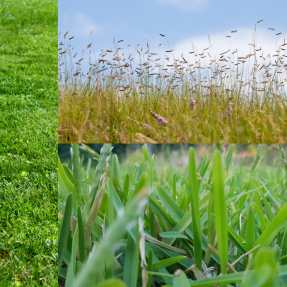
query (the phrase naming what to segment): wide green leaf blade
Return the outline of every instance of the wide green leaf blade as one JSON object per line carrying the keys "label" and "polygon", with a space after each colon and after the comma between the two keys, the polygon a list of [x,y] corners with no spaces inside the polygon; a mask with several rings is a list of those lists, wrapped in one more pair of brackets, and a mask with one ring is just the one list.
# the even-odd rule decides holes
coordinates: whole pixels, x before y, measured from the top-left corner
{"label": "wide green leaf blade", "polygon": [[70,225],[72,209],[72,194],[69,194],[66,201],[64,217],[63,218],[63,222],[61,230],[60,235],[58,246],[58,273],[61,267],[65,251],[68,238],[70,230]]}
{"label": "wide green leaf blade", "polygon": [[176,263],[186,258],[186,256],[178,256],[176,257],[170,258],[162,260],[153,264],[153,268],[157,268],[155,269],[160,270]]}
{"label": "wide green leaf blade", "polygon": [[179,232],[171,231],[169,232],[164,232],[160,233],[161,237],[166,238],[175,238],[175,239],[179,238],[186,239],[188,240],[189,238],[185,235]]}
{"label": "wide green leaf blade", "polygon": [[225,167],[227,172],[228,172],[230,164],[234,149],[234,144],[232,144],[228,152],[225,162]]}
{"label": "wide green leaf blade", "polygon": [[85,260],[85,242],[84,227],[82,217],[80,206],[78,206],[77,213],[78,226],[79,232],[79,253],[80,261],[83,263]]}
{"label": "wide green leaf blade", "polygon": [[194,258],[196,266],[200,271],[202,268],[202,249],[201,244],[202,246],[201,233],[200,219],[199,204],[199,200],[197,180],[196,167],[195,153],[194,149],[190,148],[189,167],[189,172],[190,186],[189,193],[190,191],[191,204],[191,208],[192,226],[193,232],[194,254]]}
{"label": "wide green leaf blade", "polygon": [[127,287],[132,287],[137,285],[138,270],[139,262],[139,236],[138,227],[137,230],[137,239],[138,240],[134,241],[130,234],[129,232],[128,236],[127,249],[126,248],[125,258],[124,269],[123,280]]}
{"label": "wide green leaf blade", "polygon": [[255,241],[255,216],[254,212],[253,207],[250,203],[248,211],[247,226],[246,241],[245,248],[246,246],[246,251],[248,251],[252,249],[254,245]]}
{"label": "wide green leaf blade", "polygon": [[213,179],[214,201],[214,207],[216,228],[218,244],[218,246],[220,257],[221,270],[222,274],[227,274],[228,249],[228,245],[227,222],[227,213],[226,208],[224,186],[222,164],[222,160],[220,152],[216,151],[213,158]]}
{"label": "wide green leaf blade", "polygon": [[260,248],[259,248],[254,251],[255,255],[264,245],[266,247],[270,245],[274,238],[275,237],[286,222],[287,218],[287,202],[278,212],[272,221],[263,232],[254,245],[254,247],[260,244]]}
{"label": "wide green leaf blade", "polygon": [[174,274],[173,282],[173,286],[176,287],[189,287],[190,285],[190,283],[187,278],[185,274],[182,270],[178,269]]}

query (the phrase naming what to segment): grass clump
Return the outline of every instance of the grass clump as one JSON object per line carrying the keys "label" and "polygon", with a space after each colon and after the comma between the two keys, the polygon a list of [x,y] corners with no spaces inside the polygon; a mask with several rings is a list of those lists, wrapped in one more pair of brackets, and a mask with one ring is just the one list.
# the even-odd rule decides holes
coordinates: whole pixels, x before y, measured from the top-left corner
{"label": "grass clump", "polygon": [[[267,54],[258,47],[256,40],[256,26],[253,41],[250,45],[250,54],[243,55],[230,44],[230,49],[218,55],[212,55],[211,42],[209,38],[209,46],[200,53],[192,44],[190,55],[178,57],[174,56],[175,49],[170,49],[162,56],[158,53],[152,53],[147,42],[147,52],[138,46],[135,50],[138,54],[138,67],[134,67],[135,57],[130,52],[122,53],[124,47],[120,47],[114,41],[114,49],[103,50],[94,64],[89,57],[90,70],[85,74],[81,67],[85,51],[76,62],[72,53],[72,43],[74,37],[66,38],[68,31],[59,45],[59,143],[83,142],[142,143],[146,142],[151,143],[212,143],[216,142],[257,143],[267,142],[274,143],[287,142],[287,106],[286,45],[285,41],[278,46],[276,37],[276,50],[273,55]],[[92,43],[86,48],[91,54]]]}
{"label": "grass clump", "polygon": [[0,153],[0,286],[52,286],[56,285],[57,275],[55,268],[57,264],[57,229],[55,223],[55,219],[57,215],[57,187],[56,158],[57,109],[56,66],[57,54],[54,49],[57,42],[57,1],[53,0],[42,1],[36,0],[27,1],[3,0],[0,4],[0,27],[1,33],[0,56],[0,136],[1,140]]}
{"label": "grass clump", "polygon": [[[196,164],[197,151],[190,147],[188,164],[182,169],[157,164],[157,158],[151,154],[148,145],[143,146],[143,159],[132,165],[120,164],[117,155],[111,153],[113,147],[109,144],[104,145],[99,155],[87,145],[81,145],[80,149],[84,151],[80,160],[79,144],[71,144],[72,169],[59,160],[59,259],[58,263],[59,281],[60,286],[183,286],[251,286],[287,286],[287,229],[286,175],[283,167],[260,166],[262,146],[258,146],[257,154],[253,162],[247,165],[234,165],[232,161],[234,144],[229,149],[225,157],[222,153],[223,147],[219,145],[210,158],[206,155]],[[87,168],[83,164],[86,152],[91,156]],[[281,145],[278,158],[284,164],[284,151]],[[97,161],[97,168],[91,168],[91,159]]]}

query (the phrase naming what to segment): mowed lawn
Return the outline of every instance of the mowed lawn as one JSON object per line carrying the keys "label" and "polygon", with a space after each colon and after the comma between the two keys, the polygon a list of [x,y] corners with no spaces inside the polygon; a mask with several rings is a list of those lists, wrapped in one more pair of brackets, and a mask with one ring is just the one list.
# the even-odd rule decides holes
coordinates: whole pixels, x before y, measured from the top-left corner
{"label": "mowed lawn", "polygon": [[57,286],[57,165],[57,108],[58,104],[57,81],[57,48],[58,6],[56,0],[31,0],[27,1],[11,0],[0,0],[0,7],[0,136],[0,282],[0,286]]}

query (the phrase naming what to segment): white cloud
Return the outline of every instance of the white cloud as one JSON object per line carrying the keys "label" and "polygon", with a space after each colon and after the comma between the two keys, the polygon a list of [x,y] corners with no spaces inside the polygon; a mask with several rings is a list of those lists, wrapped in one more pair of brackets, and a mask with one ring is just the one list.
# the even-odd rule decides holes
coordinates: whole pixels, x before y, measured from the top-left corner
{"label": "white cloud", "polygon": [[79,12],[74,14],[73,15],[65,13],[63,16],[63,21],[64,25],[68,28],[68,30],[72,32],[74,36],[82,37],[89,36],[92,30],[93,34],[101,31],[102,29],[101,25],[100,25],[96,23],[90,18],[85,14],[81,12]]}
{"label": "white cloud", "polygon": [[202,8],[207,4],[209,0],[155,0],[160,6],[167,5],[175,6],[182,10],[196,11]]}
{"label": "white cloud", "polygon": [[[268,53],[272,55],[276,53],[276,41],[275,34],[271,32],[267,31],[257,31],[257,35],[254,35],[254,29],[242,28],[238,28],[238,31],[235,33],[230,33],[230,31],[224,31],[216,33],[210,34],[211,49],[205,50],[210,53],[214,59],[214,56],[229,50],[231,44],[231,52],[238,50],[238,56],[242,57],[254,52],[254,47],[248,44],[254,44],[254,36],[256,37],[255,39],[256,49],[260,49],[261,46],[261,51],[256,53],[258,56],[263,54],[264,58]],[[201,35],[203,36],[190,37],[178,43],[174,46],[175,50],[174,55],[179,56],[183,53],[185,55],[190,55],[189,52],[192,52],[192,41],[197,52],[202,53],[203,49],[208,48],[209,46],[209,42],[208,35]],[[277,47],[281,44],[277,39]],[[227,36],[231,36],[231,38],[225,37]],[[204,55],[207,55],[206,51]],[[229,56],[229,53],[226,55]]]}
{"label": "white cloud", "polygon": [[[256,50],[261,49],[260,51],[256,51],[257,63],[261,65],[257,68],[259,69],[263,63],[267,65],[271,62],[270,68],[273,72],[275,67],[273,65],[278,58],[272,55],[278,55],[279,46],[283,44],[283,37],[277,39],[277,44],[276,42],[275,31],[263,30],[258,29],[254,35],[254,28],[246,28],[240,27],[236,33],[230,33],[230,31],[223,31],[216,33],[210,34],[211,48],[204,51],[205,58],[196,57],[201,63],[201,67],[209,66],[210,62],[210,58],[208,52],[214,60],[216,60],[217,64],[221,53],[223,53],[231,49],[231,58],[235,64],[237,61],[237,57],[245,57],[249,54],[254,54],[254,48],[251,44],[255,44]],[[192,37],[190,37],[178,43],[173,47],[175,51],[172,53],[177,60],[182,60],[181,55],[191,64],[195,63],[193,54],[188,53],[193,51],[192,42],[197,53],[194,54],[202,54],[204,49],[209,48],[209,42],[208,35]],[[251,79],[250,72],[251,74],[254,66],[255,57],[252,56],[244,61],[244,73],[246,78]],[[280,70],[283,72],[280,77],[283,80],[282,76],[286,78],[287,77],[287,73],[285,69],[281,67]],[[229,62],[230,52],[223,55],[228,60],[227,67],[229,67]],[[287,56],[287,51],[280,48],[280,55],[284,55]],[[261,72],[257,73],[257,77],[264,72],[263,68]],[[173,63],[173,58],[170,52],[170,59]],[[286,57],[283,57],[285,65],[287,61]],[[241,72],[242,64],[238,65]],[[266,60],[265,61],[259,56],[263,56]],[[226,65],[222,61],[220,65]],[[239,51],[233,54],[232,54],[235,50]],[[230,66],[235,68],[235,71],[237,66]],[[227,36],[231,36],[231,38],[225,37]],[[285,89],[287,92],[287,88],[285,85]],[[246,69],[249,73],[246,74]],[[231,47],[230,44],[230,38],[231,40]]]}

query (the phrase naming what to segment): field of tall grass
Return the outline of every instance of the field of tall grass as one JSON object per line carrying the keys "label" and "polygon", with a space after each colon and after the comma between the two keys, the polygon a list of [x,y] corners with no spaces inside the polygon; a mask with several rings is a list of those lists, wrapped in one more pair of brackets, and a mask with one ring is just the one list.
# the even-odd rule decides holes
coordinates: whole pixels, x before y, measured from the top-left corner
{"label": "field of tall grass", "polygon": [[[80,56],[73,52],[72,42],[77,40],[66,32],[59,46],[59,78],[59,104],[58,139],[60,143],[86,142],[139,143],[212,143],[216,142],[253,143],[287,143],[287,85],[286,42],[278,43],[272,54],[264,52],[256,43],[258,21],[254,28],[254,38],[250,40],[250,54],[242,55],[236,47],[232,47],[232,35],[238,31],[230,31],[230,49],[217,55],[212,55],[211,41],[209,38],[209,47],[200,52],[192,43],[189,55],[174,56],[175,49],[170,48],[163,54],[153,53],[147,41],[146,49],[137,45],[134,56],[127,45],[128,53],[124,52],[123,41],[114,41],[114,48],[103,50],[100,54],[95,56],[96,62],[92,62],[91,55],[93,44],[89,44]],[[82,60],[89,56],[89,71],[82,71]],[[158,36],[168,40],[164,34]],[[278,37],[281,33],[277,33],[273,36]],[[275,33],[274,28],[268,28]]]}
{"label": "field of tall grass", "polygon": [[[116,154],[112,154],[112,144],[104,144],[99,154],[85,145],[71,144],[71,164],[58,161],[59,173],[59,231],[58,270],[60,286],[118,286],[122,287],[147,286],[205,287],[210,286],[287,286],[287,183],[286,179],[287,163],[282,145],[278,146],[276,166],[260,164],[264,147],[258,144],[256,156],[250,164],[233,164],[234,145],[224,152],[224,145],[218,145],[210,159],[207,155],[199,157],[195,148],[185,149],[185,156],[188,160],[183,168],[158,164],[158,158],[150,152],[149,145],[142,145],[142,158],[129,165],[129,156],[124,163],[120,162]],[[86,162],[87,153],[92,157]],[[92,161],[97,163],[96,169]]]}

